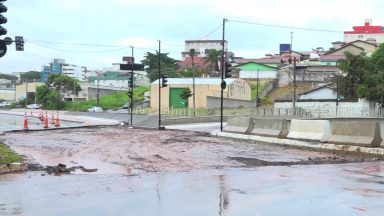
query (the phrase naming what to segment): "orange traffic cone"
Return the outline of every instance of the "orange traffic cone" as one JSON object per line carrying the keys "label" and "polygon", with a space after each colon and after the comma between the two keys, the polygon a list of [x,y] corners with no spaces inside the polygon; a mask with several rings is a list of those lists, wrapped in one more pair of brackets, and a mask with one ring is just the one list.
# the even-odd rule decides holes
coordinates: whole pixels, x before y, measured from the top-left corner
{"label": "orange traffic cone", "polygon": [[51,124],[55,124],[56,122],[54,116],[54,112],[52,111]]}
{"label": "orange traffic cone", "polygon": [[28,126],[27,115],[25,111],[24,121],[23,130],[29,130]]}
{"label": "orange traffic cone", "polygon": [[59,114],[57,110],[56,122],[55,126],[57,127],[61,127],[60,126]]}
{"label": "orange traffic cone", "polygon": [[45,121],[44,122],[44,127],[45,129],[48,128],[48,116],[46,111]]}

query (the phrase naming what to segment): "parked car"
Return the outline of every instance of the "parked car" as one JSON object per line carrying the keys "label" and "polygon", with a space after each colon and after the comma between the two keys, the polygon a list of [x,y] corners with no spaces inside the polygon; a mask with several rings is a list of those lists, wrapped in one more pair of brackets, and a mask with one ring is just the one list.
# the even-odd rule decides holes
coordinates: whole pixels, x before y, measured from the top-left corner
{"label": "parked car", "polygon": [[89,112],[103,112],[103,109],[101,107],[95,106],[93,106],[89,108],[88,111]]}
{"label": "parked car", "polygon": [[7,102],[1,102],[0,105],[0,107],[4,107],[12,105],[11,104]]}
{"label": "parked car", "polygon": [[30,104],[26,106],[28,107],[26,108],[31,109],[40,109],[40,105],[38,104]]}
{"label": "parked car", "polygon": [[123,105],[120,109],[129,109],[129,103],[127,103]]}

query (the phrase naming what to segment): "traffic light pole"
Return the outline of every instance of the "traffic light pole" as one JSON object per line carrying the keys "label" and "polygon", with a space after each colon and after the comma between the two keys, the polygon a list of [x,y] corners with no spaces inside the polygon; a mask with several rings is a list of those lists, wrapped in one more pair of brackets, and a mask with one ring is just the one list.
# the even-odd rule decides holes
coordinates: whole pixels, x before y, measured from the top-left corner
{"label": "traffic light pole", "polygon": [[158,80],[159,78],[158,85],[159,85],[158,90],[158,113],[158,128],[160,131],[161,127],[161,43],[159,39],[158,42],[158,47],[159,45],[158,54],[159,55],[158,62]]}
{"label": "traffic light pole", "polygon": [[[224,51],[225,33],[225,22],[228,20],[224,18],[223,21],[222,38],[222,47],[221,64],[221,83],[225,82],[224,81]],[[220,114],[220,130],[222,133],[223,129],[223,98],[224,90],[222,87],[221,89]]]}
{"label": "traffic light pole", "polygon": [[133,83],[134,73],[133,69],[134,65],[134,48],[135,47],[131,46],[132,52],[132,65],[130,81],[131,83],[131,87],[130,91],[131,89],[130,105],[129,107],[130,111],[130,126],[133,127],[133,91],[134,87]]}

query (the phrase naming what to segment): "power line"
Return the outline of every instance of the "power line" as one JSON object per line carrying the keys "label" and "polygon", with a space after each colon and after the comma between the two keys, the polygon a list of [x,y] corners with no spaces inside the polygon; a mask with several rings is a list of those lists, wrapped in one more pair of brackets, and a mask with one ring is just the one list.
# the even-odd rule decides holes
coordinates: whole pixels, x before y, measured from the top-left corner
{"label": "power line", "polygon": [[299,30],[312,31],[322,32],[337,33],[343,33],[343,31],[331,30],[325,29],[307,28],[291,26],[281,25],[277,25],[262,23],[246,21],[234,20],[228,20],[228,21],[240,23],[247,24],[257,25],[261,26],[272,27],[278,28],[293,29]]}

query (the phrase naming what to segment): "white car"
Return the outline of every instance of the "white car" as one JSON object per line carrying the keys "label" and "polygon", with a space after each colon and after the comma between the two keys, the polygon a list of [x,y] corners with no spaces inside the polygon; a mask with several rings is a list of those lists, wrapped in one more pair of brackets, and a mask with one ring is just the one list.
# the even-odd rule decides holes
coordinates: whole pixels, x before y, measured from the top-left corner
{"label": "white car", "polygon": [[103,109],[101,107],[93,106],[89,108],[88,111],[89,112],[103,112]]}
{"label": "white car", "polygon": [[40,105],[38,104],[30,104],[26,106],[28,107],[26,108],[31,109],[40,109]]}

